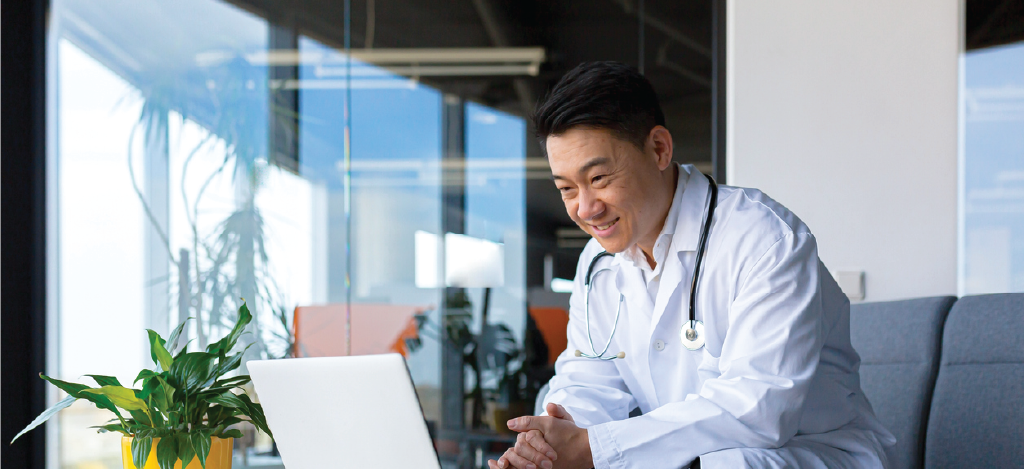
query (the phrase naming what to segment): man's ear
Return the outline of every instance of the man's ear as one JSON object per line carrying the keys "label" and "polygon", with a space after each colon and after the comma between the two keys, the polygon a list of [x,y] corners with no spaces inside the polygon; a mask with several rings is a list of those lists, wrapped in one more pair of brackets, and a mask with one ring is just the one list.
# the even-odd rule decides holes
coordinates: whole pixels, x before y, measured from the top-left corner
{"label": "man's ear", "polygon": [[654,151],[656,159],[656,163],[660,171],[663,171],[671,165],[673,154],[673,144],[672,137],[668,129],[660,125],[656,125],[650,132],[648,138],[648,143]]}

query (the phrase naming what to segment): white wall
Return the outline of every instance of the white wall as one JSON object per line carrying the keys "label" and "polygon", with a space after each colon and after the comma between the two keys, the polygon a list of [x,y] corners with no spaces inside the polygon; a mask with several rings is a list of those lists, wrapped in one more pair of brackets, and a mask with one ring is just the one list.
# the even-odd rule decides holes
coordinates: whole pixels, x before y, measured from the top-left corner
{"label": "white wall", "polygon": [[853,1],[789,0],[729,0],[727,49],[728,184],[759,188],[795,212],[810,226],[818,241],[820,257],[831,270],[864,270],[866,302],[957,293],[957,252],[958,71],[962,16],[960,0],[865,0]]}

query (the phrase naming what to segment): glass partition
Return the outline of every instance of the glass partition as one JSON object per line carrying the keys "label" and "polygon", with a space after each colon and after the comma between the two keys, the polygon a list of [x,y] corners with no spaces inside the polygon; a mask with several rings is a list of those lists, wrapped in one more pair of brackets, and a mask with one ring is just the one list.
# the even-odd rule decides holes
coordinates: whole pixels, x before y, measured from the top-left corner
{"label": "glass partition", "polygon": [[1023,275],[1025,208],[1023,201],[1025,190],[1022,156],[1025,152],[1023,112],[1025,108],[1023,53],[1023,44],[1019,42],[966,52],[964,60],[962,161],[960,166],[961,190],[959,293],[964,295],[992,293],[1021,292],[1025,284]]}

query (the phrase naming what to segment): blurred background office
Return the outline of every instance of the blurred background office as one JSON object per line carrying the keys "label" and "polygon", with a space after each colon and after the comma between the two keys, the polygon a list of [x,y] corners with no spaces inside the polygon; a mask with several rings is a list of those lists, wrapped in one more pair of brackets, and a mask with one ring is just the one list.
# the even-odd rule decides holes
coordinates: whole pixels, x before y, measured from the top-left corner
{"label": "blurred background office", "polygon": [[[582,61],[615,60],[635,66],[654,84],[675,140],[674,157],[728,184],[761,188],[799,214],[818,236],[821,256],[854,302],[1023,290],[1023,64],[1021,2],[994,0],[867,1],[858,3],[631,0],[558,1],[292,0],[51,0],[4,6],[3,29],[3,437],[7,441],[60,393],[42,386],[38,371],[77,382],[84,373],[110,374],[128,382],[150,361],[144,328],[164,333],[191,316],[186,335],[200,346],[224,333],[241,296],[257,315],[247,337],[249,360],[397,352],[405,355],[440,457],[447,467],[480,467],[515,441],[503,421],[529,412],[565,343],[567,285],[587,237],[568,218],[528,119],[536,102],[561,75]],[[104,413],[79,402],[50,424],[2,451],[10,467],[121,468],[119,439],[87,428],[104,422]],[[249,428],[235,448],[235,467],[282,467],[271,439]]]}

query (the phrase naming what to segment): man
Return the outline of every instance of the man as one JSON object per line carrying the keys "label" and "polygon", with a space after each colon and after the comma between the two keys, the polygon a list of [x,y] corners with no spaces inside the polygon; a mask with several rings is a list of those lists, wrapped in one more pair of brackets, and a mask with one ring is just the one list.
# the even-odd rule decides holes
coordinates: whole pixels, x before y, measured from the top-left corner
{"label": "man", "polygon": [[[692,166],[672,164],[673,141],[654,91],[645,78],[622,63],[585,63],[565,75],[535,111],[536,128],[570,217],[592,237],[580,257],[570,303],[569,347],[558,359],[543,415],[509,420],[510,428],[520,433],[516,446],[488,465],[492,468],[569,468],[792,467],[885,467],[885,449],[896,441],[878,422],[859,385],[859,357],[850,344],[849,302],[817,257],[816,241],[808,227],[789,210],[757,190],[719,186],[695,294],[695,319],[704,323],[697,340],[689,320],[690,290],[700,238],[713,193],[708,180]],[[615,254],[596,260],[589,297],[584,282],[593,259],[603,251]],[[636,407],[643,415],[627,418]]]}

